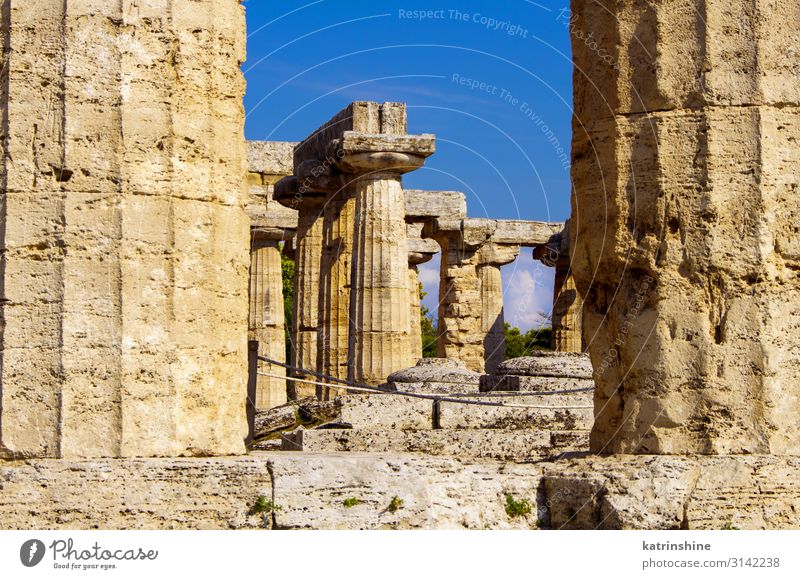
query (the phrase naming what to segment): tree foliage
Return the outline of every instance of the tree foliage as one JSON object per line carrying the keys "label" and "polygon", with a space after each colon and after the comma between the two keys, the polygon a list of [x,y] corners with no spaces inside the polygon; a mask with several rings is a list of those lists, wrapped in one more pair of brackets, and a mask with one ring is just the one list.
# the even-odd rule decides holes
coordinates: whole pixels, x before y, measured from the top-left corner
{"label": "tree foliage", "polygon": [[294,292],[295,261],[286,256],[282,250],[281,255],[281,263],[283,290],[285,327],[286,361],[291,360],[291,351],[292,347],[291,340],[291,333],[293,312]]}
{"label": "tree foliage", "polygon": [[552,329],[548,327],[534,328],[523,334],[518,327],[512,327],[509,323],[505,323],[506,351],[506,359],[528,356],[532,352],[538,350],[551,350],[551,343]]}
{"label": "tree foliage", "polygon": [[[433,320],[430,310],[423,304],[421,304],[421,326],[422,334],[423,358],[432,358],[437,356],[437,350],[438,332]],[[419,283],[420,303],[428,295],[423,289],[423,285]]]}

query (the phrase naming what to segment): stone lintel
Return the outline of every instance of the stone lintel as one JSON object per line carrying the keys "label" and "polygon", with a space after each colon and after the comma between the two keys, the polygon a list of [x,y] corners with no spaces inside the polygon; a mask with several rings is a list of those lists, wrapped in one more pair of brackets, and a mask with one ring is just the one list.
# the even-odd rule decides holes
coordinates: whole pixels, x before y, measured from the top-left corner
{"label": "stone lintel", "polygon": [[247,141],[248,161],[248,172],[269,176],[275,176],[279,177],[293,174],[293,152],[297,143],[293,142],[265,141]]}
{"label": "stone lintel", "polygon": [[454,219],[464,219],[467,215],[467,206],[465,193],[455,191],[434,191],[410,189],[405,189],[406,221],[411,222],[424,222],[439,218]]}
{"label": "stone lintel", "polygon": [[553,235],[558,234],[564,227],[563,223],[554,223],[534,221],[512,220],[497,220],[497,226],[491,240],[498,243],[518,244],[522,246],[539,246],[547,243]]}
{"label": "stone lintel", "polygon": [[465,219],[437,219],[426,225],[423,231],[424,236],[433,238],[455,236],[460,244],[476,249],[488,242],[504,245],[531,246],[538,246],[547,244],[552,236],[560,232],[563,228],[563,224],[533,221],[511,220],[499,220],[480,218],[469,218]]}

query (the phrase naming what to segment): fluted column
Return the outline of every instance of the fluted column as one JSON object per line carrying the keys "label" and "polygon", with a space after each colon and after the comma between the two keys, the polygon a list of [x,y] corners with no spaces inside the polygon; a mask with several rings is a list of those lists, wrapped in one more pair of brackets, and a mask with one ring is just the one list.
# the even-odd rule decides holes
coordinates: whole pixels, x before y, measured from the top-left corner
{"label": "fluted column", "polygon": [[[320,325],[320,297],[321,287],[320,278],[322,266],[324,228],[324,198],[306,198],[298,207],[298,225],[295,250],[294,305],[291,334],[292,356],[291,364],[295,367],[318,371],[318,332]],[[292,398],[297,399],[316,395],[316,387],[299,383],[289,383],[289,391]],[[295,372],[294,376],[303,377],[308,376]]]}
{"label": "fluted column", "polygon": [[[252,241],[250,275],[250,306],[249,339],[259,341],[259,354],[279,362],[285,362],[286,343],[284,306],[280,247],[278,239],[270,239],[256,236]],[[256,410],[266,410],[286,403],[287,399],[286,379],[258,375],[255,404]],[[276,365],[265,365],[265,369],[271,374],[286,377],[285,369]]]}
{"label": "fluted column", "polygon": [[353,312],[351,344],[353,363],[350,378],[356,381],[376,385],[383,383],[390,373],[408,367],[409,314],[410,310],[408,290],[408,251],[405,220],[405,202],[399,174],[374,173],[357,180],[355,184],[355,248],[352,287]]}
{"label": "fluted column", "polygon": [[1,15],[4,44],[0,101],[4,116],[0,185],[2,189],[0,295],[0,356],[0,457],[111,457],[238,454],[244,452],[247,350],[246,338],[248,231],[242,73],[246,37],[243,7],[236,0],[132,2],[42,0],[35,2],[4,1]]}
{"label": "fluted column", "polygon": [[[320,276],[321,290],[319,296],[320,329],[318,336],[318,363],[323,373],[341,379],[347,379],[351,357],[349,347],[350,321],[351,278],[353,263],[355,197],[350,190],[344,189],[329,198],[324,210],[322,270]],[[337,390],[326,392],[319,392],[323,399],[336,394]]]}
{"label": "fluted column", "polygon": [[[439,250],[438,244],[433,239],[426,239],[422,237],[424,222],[411,221],[407,223],[406,228],[408,240],[408,284],[410,315],[409,320],[410,328],[408,336],[407,357],[408,367],[415,366],[423,354],[422,329],[421,325],[422,317],[422,307],[420,293],[419,265],[429,262]],[[428,199],[437,200],[439,192],[414,191],[414,201]],[[409,203],[409,191],[405,190],[406,210],[411,206],[412,210],[418,210],[415,203]],[[409,215],[405,214],[408,222]]]}

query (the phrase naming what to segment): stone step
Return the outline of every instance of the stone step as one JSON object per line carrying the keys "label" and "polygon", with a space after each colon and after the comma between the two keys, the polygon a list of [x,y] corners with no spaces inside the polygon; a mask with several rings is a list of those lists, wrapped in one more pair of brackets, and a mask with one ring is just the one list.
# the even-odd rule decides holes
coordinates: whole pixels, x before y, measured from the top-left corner
{"label": "stone step", "polygon": [[299,430],[284,439],[283,450],[320,453],[325,452],[363,452],[378,453],[383,452],[422,453],[427,455],[450,456],[468,459],[486,459],[519,461],[540,460],[564,453],[588,450],[588,431],[473,430],[355,430]]}
{"label": "stone step", "polygon": [[[593,422],[592,392],[567,395],[468,398],[472,400],[499,401],[508,404],[541,406],[547,408],[506,408],[490,406],[462,404],[444,401],[439,403],[438,427],[445,429],[513,429],[566,430],[589,429]],[[427,430],[434,428],[434,402],[430,400],[378,394],[374,395],[353,395],[341,397],[338,402],[341,406],[340,422],[346,423],[357,429]],[[565,406],[588,406],[580,409],[562,408]]]}
{"label": "stone step", "polygon": [[589,388],[595,388],[593,379],[580,378],[516,375],[486,375],[481,377],[480,392],[508,391],[519,392],[548,392]]}

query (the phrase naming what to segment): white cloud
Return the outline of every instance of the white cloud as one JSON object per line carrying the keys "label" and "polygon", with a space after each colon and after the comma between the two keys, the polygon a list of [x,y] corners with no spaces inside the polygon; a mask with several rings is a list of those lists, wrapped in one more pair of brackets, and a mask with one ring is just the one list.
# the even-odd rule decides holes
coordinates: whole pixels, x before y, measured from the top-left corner
{"label": "white cloud", "polygon": [[517,326],[523,331],[548,323],[540,315],[541,311],[550,314],[552,308],[552,298],[555,269],[543,266],[540,262],[533,260],[531,249],[523,249],[521,255],[514,263],[504,267],[502,271],[504,291],[504,300],[505,320],[513,326]]}

